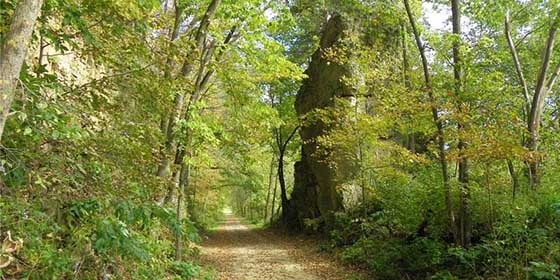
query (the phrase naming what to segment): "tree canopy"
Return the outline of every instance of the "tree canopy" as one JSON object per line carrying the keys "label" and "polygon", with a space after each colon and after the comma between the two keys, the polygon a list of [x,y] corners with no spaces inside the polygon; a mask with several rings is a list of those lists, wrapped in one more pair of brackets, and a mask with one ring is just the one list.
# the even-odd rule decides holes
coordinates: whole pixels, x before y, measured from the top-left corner
{"label": "tree canopy", "polygon": [[[0,0],[0,267],[0,279],[211,279],[211,269],[197,263],[199,236],[219,223],[226,208],[249,221],[300,233],[325,235],[324,249],[365,270],[377,279],[560,279],[560,245],[560,174],[559,54],[560,2],[543,0],[449,1],[327,0]],[[435,25],[439,18],[445,19],[444,26]]]}

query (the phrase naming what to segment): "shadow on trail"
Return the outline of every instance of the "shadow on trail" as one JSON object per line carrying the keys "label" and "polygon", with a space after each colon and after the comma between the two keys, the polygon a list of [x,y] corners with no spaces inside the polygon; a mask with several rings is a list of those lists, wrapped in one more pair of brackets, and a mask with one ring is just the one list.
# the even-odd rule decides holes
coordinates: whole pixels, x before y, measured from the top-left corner
{"label": "shadow on trail", "polygon": [[201,259],[203,264],[213,267],[216,272],[217,280],[317,280],[321,279],[338,280],[347,280],[351,277],[334,262],[321,256],[313,249],[314,243],[275,233],[269,230],[257,229],[252,229],[242,224],[240,219],[226,213],[224,220],[218,229],[209,233],[207,238],[203,244],[201,252]]}
{"label": "shadow on trail", "polygon": [[207,234],[208,239],[205,243],[204,247],[211,248],[221,247],[240,248],[254,247],[254,249],[258,248],[258,250],[268,250],[275,245],[271,243],[271,239],[275,239],[275,235],[266,230],[260,229],[252,229],[242,224],[241,220],[231,215],[227,215],[219,228]]}

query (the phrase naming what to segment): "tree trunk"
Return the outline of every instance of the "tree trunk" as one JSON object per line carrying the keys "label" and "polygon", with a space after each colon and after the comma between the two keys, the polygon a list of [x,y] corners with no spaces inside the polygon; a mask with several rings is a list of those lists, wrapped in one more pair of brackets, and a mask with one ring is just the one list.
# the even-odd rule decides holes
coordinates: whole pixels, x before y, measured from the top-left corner
{"label": "tree trunk", "polygon": [[278,183],[277,177],[275,177],[274,180],[274,187],[272,201],[271,214],[270,219],[270,221],[271,225],[274,221],[275,215],[276,214],[275,211],[276,195],[277,191]]}
{"label": "tree trunk", "polygon": [[173,173],[173,184],[168,186],[166,194],[162,199],[159,204],[163,206],[167,205],[174,200],[175,191],[179,188],[180,172],[180,170],[178,170]]}
{"label": "tree trunk", "polygon": [[[190,119],[190,116],[193,105],[200,101],[203,94],[207,89],[211,78],[215,72],[215,69],[205,70],[214,54],[214,47],[210,47],[210,49],[206,49],[198,69],[195,82],[195,87],[189,98],[186,108],[182,108],[178,111],[179,115],[183,114],[183,119],[188,123]],[[180,165],[186,149],[180,145],[176,150],[175,157],[175,162]],[[237,28],[233,27],[222,44],[226,45],[232,42]],[[174,134],[169,134],[169,127],[168,129],[168,141],[173,141]],[[223,47],[217,56],[220,57],[223,53]],[[193,136],[187,135],[187,138]],[[161,162],[165,164],[165,161]]]}
{"label": "tree trunk", "polygon": [[506,13],[505,26],[505,33],[517,74],[523,89],[523,93],[525,100],[525,106],[524,110],[526,114],[527,128],[529,139],[524,144],[532,153],[533,158],[527,162],[530,185],[533,189],[537,187],[540,182],[539,165],[541,160],[538,155],[539,129],[546,97],[548,93],[553,87],[560,73],[560,63],[554,70],[551,77],[547,80],[548,70],[551,62],[556,35],[560,22],[560,11],[556,16],[549,30],[543,54],[534,94],[532,100],[529,100],[529,88],[524,76],[522,69],[521,62],[513,41],[511,31],[511,25],[508,12]]}
{"label": "tree trunk", "polygon": [[[468,145],[465,139],[465,134],[466,124],[458,120],[459,141],[458,145],[459,155],[459,172],[460,195],[460,245],[465,247],[470,245],[472,232],[471,225],[470,195],[469,180],[469,163],[465,151]],[[460,0],[451,0],[452,16],[452,25],[453,33],[456,37],[453,43],[453,65],[455,85],[455,93],[457,100],[457,108],[461,118],[463,114],[467,114],[464,104],[463,89],[463,66],[461,50],[461,5]]]}
{"label": "tree trunk", "polygon": [[528,121],[528,117],[531,110],[529,88],[526,80],[524,74],[517,50],[511,34],[511,25],[509,17],[509,12],[507,12],[505,22],[505,33],[509,48],[511,53],[518,78],[521,85],[524,99],[524,109],[525,121],[529,122]]}
{"label": "tree trunk", "polygon": [[182,93],[178,93],[175,98],[173,112],[168,119],[168,123],[166,127],[165,144],[162,155],[161,161],[158,167],[157,176],[160,177],[165,177],[168,175],[171,168],[171,160],[169,157],[175,147],[174,142],[175,135],[174,129],[176,122],[180,119],[183,106],[184,102],[184,97]]}
{"label": "tree trunk", "polygon": [[[174,150],[175,136],[175,132],[174,130],[176,123],[181,117],[184,105],[184,97],[183,93],[178,93],[174,101],[174,105],[171,113],[167,121],[164,150],[161,155],[161,161],[158,166],[157,176],[164,177],[168,175],[171,165],[171,154]],[[214,15],[222,0],[212,0],[203,17],[197,30],[195,39],[196,49],[193,51],[188,52],[187,59],[186,57],[181,70],[181,75],[184,77],[188,77],[192,71],[194,58],[192,53],[199,53],[201,56],[204,51],[206,38],[206,32],[210,24],[210,20]],[[180,24],[180,16],[176,15],[182,11],[176,7],[175,25],[171,37],[172,41],[177,38]]]}
{"label": "tree trunk", "polygon": [[272,183],[274,179],[274,163],[275,161],[274,156],[273,154],[270,165],[269,180],[267,191],[266,203],[265,204],[264,215],[263,220],[266,221],[268,217],[268,210],[270,203],[270,199],[271,193]]}
{"label": "tree trunk", "polygon": [[33,30],[41,9],[43,0],[20,0],[17,5],[8,31],[6,35],[5,40],[0,49],[0,141],[1,141],[4,129],[15,94],[17,82],[27,52],[28,46],[32,36]]}
{"label": "tree trunk", "polygon": [[541,160],[537,154],[539,141],[539,130],[546,97],[548,93],[552,88],[560,71],[560,64],[553,73],[549,80],[547,82],[547,74],[552,58],[557,31],[560,21],[560,11],[549,30],[548,36],[536,85],[535,91],[531,105],[531,110],[528,117],[528,129],[529,135],[528,148],[533,154],[533,158],[529,163],[529,167],[531,183],[533,189],[537,187],[540,183],[539,165]]}
{"label": "tree trunk", "polygon": [[[412,90],[412,83],[410,74],[411,72],[411,68],[408,56],[409,56],[408,52],[408,48],[406,40],[406,35],[407,31],[406,27],[403,23],[401,26],[402,30],[402,36],[401,40],[402,48],[402,56],[403,66],[402,64],[403,69],[402,69],[404,85],[407,90]],[[414,132],[406,134],[406,146],[412,154],[416,154],[416,136]]]}
{"label": "tree trunk", "polygon": [[[524,105],[523,109],[524,119],[528,126],[530,122],[529,117],[531,110],[531,106],[529,88],[527,81],[524,74],[520,58],[517,51],[516,46],[512,37],[512,29],[509,14],[507,10],[505,20],[505,34],[512,57],[516,71],[519,82],[521,84],[522,92],[524,99]],[[519,189],[519,183],[517,175],[515,171],[514,166],[512,160],[508,159],[507,161],[508,165],[508,169],[512,180],[512,188],[513,198],[515,199],[517,192]],[[532,182],[531,169],[529,166],[529,162],[525,161],[525,163],[527,166],[527,174],[530,182]],[[527,148],[527,143],[524,136],[522,137],[521,144]]]}
{"label": "tree trunk", "polygon": [[[186,191],[192,192],[192,195],[189,200],[186,201],[187,205],[187,210],[189,214],[193,217],[197,217],[196,209],[197,195],[197,185],[195,184],[196,172],[197,168],[191,164],[189,162],[189,170],[190,168],[189,176],[189,180],[185,188],[185,192]],[[191,153],[188,158],[193,158],[194,156],[191,151]]]}
{"label": "tree trunk", "polygon": [[[177,224],[181,227],[182,220],[181,213],[181,206],[186,196],[190,180],[191,166],[190,160],[192,157],[192,153],[191,144],[192,138],[187,135],[187,141],[186,145],[187,151],[187,155],[189,156],[189,160],[186,163],[182,158],[180,161],[176,158],[175,163],[180,162],[179,169],[177,172],[179,172],[179,178],[177,191],[179,195],[177,197]],[[182,254],[181,235],[180,229],[176,237],[176,252],[175,259],[179,262],[182,258]],[[190,133],[187,134],[190,135]]]}
{"label": "tree trunk", "polygon": [[[174,109],[180,109],[175,112],[180,116],[185,110],[183,118],[187,123],[190,119],[190,111],[195,103],[198,102],[201,95],[207,87],[211,77],[214,73],[213,68],[205,73],[205,69],[210,60],[213,55],[213,49],[205,49],[206,33],[211,19],[222,0],[212,0],[202,20],[196,36],[197,48],[201,53],[201,64],[196,76],[195,88],[189,99],[185,109],[184,110],[182,104]],[[179,188],[185,195],[190,183],[191,163],[193,156],[192,143],[193,139],[192,130],[187,129],[185,139],[185,144],[177,147],[175,154],[175,163],[180,167],[181,173],[179,184]],[[185,77],[190,74],[192,67],[187,67],[192,64],[186,59],[182,69],[182,73]],[[230,31],[223,44],[228,44],[233,40],[233,36],[236,30],[235,26]],[[168,136],[168,140],[173,141],[174,137],[171,124],[167,127]],[[178,245],[176,247],[176,258],[181,258],[181,252],[180,239],[177,238]],[[193,194],[193,201],[188,205],[194,210],[194,202],[196,198],[196,190]],[[163,159],[162,164],[168,162],[170,163],[170,159]],[[188,159],[185,163],[184,157],[187,155]],[[176,204],[181,205],[180,200]]]}
{"label": "tree trunk", "polygon": [[[185,163],[181,165],[180,174],[180,180],[177,191],[178,192],[177,201],[177,206],[176,210],[178,229],[176,234],[175,247],[175,261],[181,261],[182,257],[182,237],[181,233],[182,219],[182,202],[186,195],[186,192],[189,184],[191,167],[190,162],[189,163]],[[191,153],[188,154],[191,155]]]}
{"label": "tree trunk", "polygon": [[517,192],[519,189],[519,182],[517,174],[512,160],[509,159],[507,160],[508,170],[512,180],[512,195],[513,199],[515,199],[517,194]]}
{"label": "tree trunk", "polygon": [[278,178],[280,186],[280,190],[282,210],[282,216],[287,217],[288,202],[287,191],[284,174],[284,155],[285,151],[281,149],[279,152],[278,165]]}
{"label": "tree trunk", "polygon": [[423,43],[418,29],[416,26],[416,22],[411,10],[409,0],[404,0],[405,7],[419,53],[421,57],[422,65],[424,76],[425,89],[428,96],[431,107],[432,118],[437,129],[437,137],[440,163],[442,174],[443,184],[445,196],[445,202],[447,213],[448,230],[456,241],[457,233],[455,222],[455,216],[452,203],[451,194],[451,187],[445,148],[445,136],[443,127],[443,123],[439,117],[436,101],[433,91],[433,87],[429,65],[425,51],[425,47]]}
{"label": "tree trunk", "polygon": [[[161,131],[165,137],[164,145],[160,152],[162,158],[157,170],[156,176],[161,177],[166,177],[169,173],[171,169],[171,163],[169,158],[169,154],[172,153],[174,146],[173,135],[173,131],[175,123],[180,116],[184,101],[184,97],[182,93],[179,92],[175,97],[174,102],[174,106],[172,112],[170,113],[165,112],[162,117],[161,124],[160,122]],[[174,1],[174,23],[169,35],[168,47],[171,48],[174,42],[179,36],[180,27],[183,10],[179,6],[177,0]],[[174,65],[171,53],[167,58],[167,67],[164,72],[164,76],[167,78],[171,78]]]}

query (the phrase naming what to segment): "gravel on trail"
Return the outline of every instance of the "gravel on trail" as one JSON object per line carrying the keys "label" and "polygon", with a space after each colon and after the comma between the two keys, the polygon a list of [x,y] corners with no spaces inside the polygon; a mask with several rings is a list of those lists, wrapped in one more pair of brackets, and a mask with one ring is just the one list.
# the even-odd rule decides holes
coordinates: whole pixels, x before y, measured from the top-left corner
{"label": "gravel on trail", "polygon": [[256,229],[251,229],[240,222],[241,220],[227,213],[224,221],[218,229],[209,234],[207,240],[202,244],[201,253],[202,264],[212,266],[216,271],[217,280],[287,280],[291,279],[300,280],[342,280],[355,279],[352,273],[339,264],[326,254],[318,252],[316,243],[307,237],[284,235],[270,230]]}

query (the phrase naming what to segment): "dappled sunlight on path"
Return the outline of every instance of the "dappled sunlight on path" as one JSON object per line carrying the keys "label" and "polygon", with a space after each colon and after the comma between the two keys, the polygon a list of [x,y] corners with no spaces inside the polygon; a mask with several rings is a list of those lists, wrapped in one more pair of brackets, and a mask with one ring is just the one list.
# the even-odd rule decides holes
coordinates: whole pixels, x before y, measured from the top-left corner
{"label": "dappled sunlight on path", "polygon": [[296,279],[307,280],[330,279],[349,279],[333,262],[317,255],[310,247],[302,246],[288,237],[277,235],[271,232],[257,229],[250,229],[241,223],[239,219],[227,213],[225,220],[218,230],[211,234],[208,239],[203,245],[202,252],[202,262],[217,269],[218,279],[223,280],[258,280],[262,279],[271,280]]}

